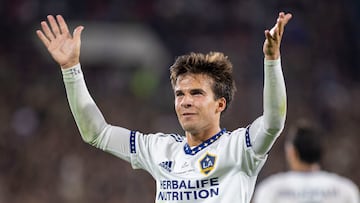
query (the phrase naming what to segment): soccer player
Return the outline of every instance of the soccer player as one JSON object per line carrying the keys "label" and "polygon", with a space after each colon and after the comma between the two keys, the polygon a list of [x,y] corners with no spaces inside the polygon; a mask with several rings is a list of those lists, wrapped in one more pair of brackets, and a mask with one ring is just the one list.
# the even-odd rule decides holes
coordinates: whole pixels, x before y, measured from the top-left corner
{"label": "soccer player", "polygon": [[360,203],[359,195],[359,191],[356,185],[350,180],[339,175],[321,170],[320,165],[320,161],[322,153],[322,140],[316,128],[306,123],[301,123],[291,130],[285,144],[286,158],[291,171],[275,174],[262,181],[257,187],[255,191],[253,203],[302,203],[306,202],[317,203]]}
{"label": "soccer player", "polygon": [[83,26],[77,26],[71,36],[66,23],[61,15],[47,17],[48,22],[41,21],[42,30],[37,30],[37,34],[54,59],[61,67],[69,104],[83,140],[130,163],[134,169],[143,169],[150,173],[156,181],[156,190],[155,202],[184,202],[231,203],[235,202],[248,203],[252,196],[257,176],[267,157],[267,153],[283,129],[286,115],[286,93],[280,58],[280,45],[285,26],[293,15],[280,12],[273,30],[265,30],[265,41],[263,46],[264,58],[264,104],[263,114],[245,128],[239,128],[233,131],[228,131],[220,126],[221,113],[227,109],[232,101],[235,90],[235,84],[232,73],[232,64],[224,54],[219,52],[211,52],[207,54],[192,53],[178,57],[170,69],[170,77],[175,99],[175,109],[179,122],[185,132],[185,136],[161,133],[147,134],[108,124],[90,95],[86,86],[80,64],[80,45]]}

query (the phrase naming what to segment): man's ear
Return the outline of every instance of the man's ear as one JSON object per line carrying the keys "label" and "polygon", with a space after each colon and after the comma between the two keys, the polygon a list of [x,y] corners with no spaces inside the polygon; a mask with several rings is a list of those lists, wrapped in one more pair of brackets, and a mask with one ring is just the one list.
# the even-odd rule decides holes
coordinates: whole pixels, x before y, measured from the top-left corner
{"label": "man's ear", "polygon": [[226,104],[226,100],[223,96],[222,98],[220,98],[217,100],[218,104],[218,108],[217,106],[216,112],[223,112],[226,108],[227,102]]}

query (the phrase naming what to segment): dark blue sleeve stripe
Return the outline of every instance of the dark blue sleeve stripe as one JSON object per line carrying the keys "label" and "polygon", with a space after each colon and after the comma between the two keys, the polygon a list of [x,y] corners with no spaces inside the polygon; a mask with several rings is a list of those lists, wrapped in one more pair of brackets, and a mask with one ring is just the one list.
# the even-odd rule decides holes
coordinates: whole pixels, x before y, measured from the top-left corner
{"label": "dark blue sleeve stripe", "polygon": [[245,137],[246,145],[247,147],[251,147],[252,146],[250,138],[250,134],[249,131],[250,125],[246,128]]}
{"label": "dark blue sleeve stripe", "polygon": [[136,132],[137,131],[131,131],[130,140],[130,153],[136,153],[135,137]]}
{"label": "dark blue sleeve stripe", "polygon": [[183,138],[179,135],[174,134],[170,134],[170,136],[174,138],[176,142],[182,142],[183,140]]}

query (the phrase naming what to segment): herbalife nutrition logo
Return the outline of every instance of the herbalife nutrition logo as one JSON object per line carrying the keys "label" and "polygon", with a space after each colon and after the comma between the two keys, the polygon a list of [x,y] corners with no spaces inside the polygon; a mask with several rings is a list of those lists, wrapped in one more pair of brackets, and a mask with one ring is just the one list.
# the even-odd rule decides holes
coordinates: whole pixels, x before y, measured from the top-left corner
{"label": "herbalife nutrition logo", "polygon": [[165,161],[160,163],[159,162],[159,166],[160,166],[169,172],[173,171],[172,170],[173,165],[173,161]]}

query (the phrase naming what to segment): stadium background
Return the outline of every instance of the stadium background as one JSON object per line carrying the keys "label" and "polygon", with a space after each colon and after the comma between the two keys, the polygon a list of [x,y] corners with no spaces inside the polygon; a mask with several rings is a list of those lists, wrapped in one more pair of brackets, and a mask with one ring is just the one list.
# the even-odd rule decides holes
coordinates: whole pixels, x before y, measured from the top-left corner
{"label": "stadium background", "polygon": [[[294,17],[286,29],[282,47],[282,58],[288,93],[288,106],[287,127],[300,118],[306,117],[315,121],[326,130],[323,138],[326,143],[327,152],[323,160],[324,168],[348,177],[360,185],[359,154],[360,132],[359,128],[360,118],[360,61],[360,4],[359,0],[271,1],[250,0],[246,1],[224,0],[197,1],[185,0],[135,0],[129,1],[93,0],[65,1],[51,0],[1,0],[0,5],[0,145],[0,202],[24,203],[67,202],[108,202],[153,202],[155,186],[151,177],[143,171],[133,171],[129,164],[82,142],[74,121],[69,110],[59,69],[36,37],[35,30],[40,28],[39,23],[48,14],[62,14],[71,25],[72,30],[76,24],[84,24],[82,56],[81,60],[90,92],[110,123],[145,132],[182,132],[173,109],[173,97],[168,78],[168,68],[176,56],[193,51],[197,52],[220,51],[225,52],[233,62],[238,91],[232,107],[223,117],[222,126],[230,130],[246,125],[262,113],[263,56],[262,52],[263,30],[272,27],[277,14],[281,10],[293,13]],[[259,180],[273,173],[285,170],[283,146],[283,135],[271,150],[269,159],[260,175]]]}

